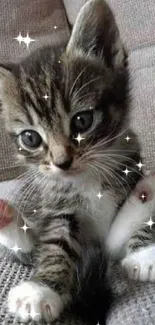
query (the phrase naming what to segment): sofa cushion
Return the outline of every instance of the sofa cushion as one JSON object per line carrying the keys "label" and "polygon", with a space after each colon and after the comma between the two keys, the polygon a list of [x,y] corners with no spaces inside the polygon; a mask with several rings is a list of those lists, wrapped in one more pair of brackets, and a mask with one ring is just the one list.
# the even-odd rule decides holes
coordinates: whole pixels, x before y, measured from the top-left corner
{"label": "sofa cushion", "polygon": [[142,283],[138,283],[131,281],[124,277],[123,273],[119,266],[114,266],[112,271],[110,284],[111,282],[112,291],[114,298],[113,303],[109,311],[106,323],[106,325],[117,325],[115,324],[122,325],[155,325],[155,286],[151,283],[144,284]]}

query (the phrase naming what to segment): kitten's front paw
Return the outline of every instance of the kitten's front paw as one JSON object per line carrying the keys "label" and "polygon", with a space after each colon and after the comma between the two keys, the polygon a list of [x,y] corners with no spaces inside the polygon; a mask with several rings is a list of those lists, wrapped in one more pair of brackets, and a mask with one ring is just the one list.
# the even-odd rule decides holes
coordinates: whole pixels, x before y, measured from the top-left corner
{"label": "kitten's front paw", "polygon": [[13,288],[10,290],[8,298],[8,306],[10,313],[12,313],[17,317],[19,321],[26,322],[30,320],[36,320],[34,321],[44,320],[48,322],[54,320],[59,317],[59,315],[63,308],[63,302],[58,294],[53,290],[48,287],[39,284],[32,281],[27,281],[29,282],[24,282]]}
{"label": "kitten's front paw", "polygon": [[127,274],[130,279],[142,281],[146,281],[155,282],[155,245],[154,245],[143,248],[142,248],[137,251],[133,253],[132,253],[124,258],[121,263],[123,268]]}

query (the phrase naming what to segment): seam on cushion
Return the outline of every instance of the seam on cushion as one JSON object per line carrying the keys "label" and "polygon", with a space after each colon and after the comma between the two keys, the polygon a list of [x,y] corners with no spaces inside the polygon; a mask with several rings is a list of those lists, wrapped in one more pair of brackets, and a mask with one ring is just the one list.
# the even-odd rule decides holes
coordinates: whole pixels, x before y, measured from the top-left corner
{"label": "seam on cushion", "polygon": [[62,0],[60,0],[62,8],[62,13],[63,19],[67,26],[68,30],[69,33],[70,31],[70,25],[66,10],[64,3]]}
{"label": "seam on cushion", "polygon": [[136,51],[142,50],[146,48],[150,48],[155,47],[155,41],[153,42],[150,44],[150,42],[147,46],[147,44],[138,46],[139,47],[135,48],[134,47],[130,49],[127,47],[129,54]]}
{"label": "seam on cushion", "polygon": [[[155,51],[152,52],[152,48],[155,48],[155,43],[154,45],[134,50],[129,53],[129,63],[132,67],[133,62],[135,63],[134,66],[133,70],[135,71],[140,69],[151,68],[155,66]],[[140,52],[140,57],[141,55],[140,61],[138,55],[135,54],[138,52]]]}

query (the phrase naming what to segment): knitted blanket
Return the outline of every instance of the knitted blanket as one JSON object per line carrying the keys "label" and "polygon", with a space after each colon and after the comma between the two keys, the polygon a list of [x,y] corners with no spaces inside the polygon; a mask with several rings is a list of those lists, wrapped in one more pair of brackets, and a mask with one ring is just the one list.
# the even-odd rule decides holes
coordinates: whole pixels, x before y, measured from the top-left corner
{"label": "knitted blanket", "polygon": [[[114,296],[114,301],[109,313],[106,325],[155,325],[155,284],[138,284],[131,282],[130,284],[123,276],[119,267],[113,267],[111,278],[111,283],[112,289]],[[16,320],[11,317],[8,313],[6,303],[7,296],[9,291],[11,287],[17,285],[21,281],[25,279],[29,279],[32,275],[33,271],[31,267],[24,266],[17,262],[13,262],[11,258],[6,257],[4,258],[0,258],[0,325],[16,324]],[[63,324],[63,320],[57,323],[59,324]],[[71,322],[67,325],[76,325]]]}

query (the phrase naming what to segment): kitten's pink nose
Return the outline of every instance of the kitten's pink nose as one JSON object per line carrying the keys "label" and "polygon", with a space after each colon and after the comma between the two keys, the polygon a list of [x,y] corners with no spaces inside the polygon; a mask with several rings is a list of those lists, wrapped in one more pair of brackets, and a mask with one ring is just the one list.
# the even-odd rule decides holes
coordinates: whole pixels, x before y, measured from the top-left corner
{"label": "kitten's pink nose", "polygon": [[53,146],[51,151],[52,153],[52,163],[57,167],[64,170],[68,170],[70,167],[73,161],[73,153],[71,147],[63,144],[59,142],[60,143],[53,143]]}
{"label": "kitten's pink nose", "polygon": [[65,161],[62,163],[55,163],[54,161],[54,165],[61,169],[66,170],[68,170],[70,168],[73,161],[73,158],[69,158],[71,159]]}

